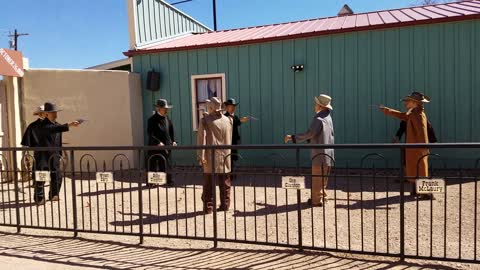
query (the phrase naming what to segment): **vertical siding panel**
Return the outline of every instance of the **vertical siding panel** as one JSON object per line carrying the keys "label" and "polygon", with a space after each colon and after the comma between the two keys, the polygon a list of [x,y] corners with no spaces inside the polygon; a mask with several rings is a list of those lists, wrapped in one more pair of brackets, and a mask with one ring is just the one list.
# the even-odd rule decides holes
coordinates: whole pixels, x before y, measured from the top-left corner
{"label": "vertical siding panel", "polygon": [[466,124],[470,122],[470,107],[467,101],[471,99],[470,90],[470,70],[472,57],[469,50],[471,34],[469,22],[461,22],[455,24],[457,35],[456,43],[457,42],[455,62],[455,96],[456,104],[455,122],[457,123],[455,140],[458,142],[465,142],[470,141],[470,125]]}
{"label": "vertical siding panel", "polygon": [[207,67],[208,73],[216,73],[218,72],[217,53],[217,49],[215,48],[211,49],[207,49]]}
{"label": "vertical siding panel", "polygon": [[[313,116],[314,112],[313,111],[314,97],[326,91],[325,89],[319,86],[319,76],[318,78],[319,70],[319,59],[318,55],[319,39],[317,38],[312,38],[307,40],[307,44],[305,64],[306,68],[305,68],[306,92],[305,97],[306,107],[306,116]],[[309,124],[307,121],[307,125]]]}
{"label": "vertical siding panel", "polygon": [[150,40],[154,40],[157,39],[156,29],[156,25],[155,8],[156,1],[149,1],[148,10],[150,11],[148,12],[149,18],[148,18],[150,29]]}
{"label": "vertical siding panel", "polygon": [[236,99],[237,100],[239,100],[239,92],[240,94],[239,85],[239,58],[238,47],[230,47],[227,49],[228,57],[228,72],[229,70],[227,81],[227,97],[232,97]]}
{"label": "vertical siding panel", "polygon": [[200,49],[202,50],[198,50],[198,70],[197,68],[198,74],[207,74],[208,72],[208,65],[207,50],[205,49]]}
{"label": "vertical siding panel", "polygon": [[144,2],[143,6],[143,10],[145,18],[144,17],[145,31],[145,41],[147,42],[151,40],[152,40],[151,30],[150,21],[151,20],[150,13],[150,5],[151,1],[150,0],[146,1],[141,1]]}
{"label": "vertical siding panel", "polygon": [[319,67],[318,69],[319,87],[322,91],[331,96],[332,94],[332,84],[331,80],[332,74],[331,66],[332,60],[332,53],[331,42],[332,36],[319,37],[318,54]]}
{"label": "vertical siding panel", "polygon": [[[249,71],[251,67],[250,64],[249,50],[249,46],[241,46],[239,49],[239,102],[242,104],[239,108],[238,114],[242,114],[251,110],[250,103],[250,73]],[[250,135],[250,129],[246,128],[242,128],[240,131],[243,144],[251,144],[252,139]]]}
{"label": "vertical siding panel", "polygon": [[331,65],[332,73],[332,86],[331,93],[332,99],[337,109],[331,114],[334,119],[335,137],[335,143],[341,144],[345,142],[346,125],[345,102],[345,55],[345,37],[342,33],[341,35],[336,35],[332,37],[332,67]]}
{"label": "vertical siding panel", "polygon": [[272,143],[283,143],[283,137],[285,134],[285,120],[284,115],[286,111],[284,105],[285,100],[288,100],[283,94],[282,88],[283,82],[282,83],[283,69],[282,53],[283,49],[282,42],[273,42],[272,45],[272,66],[271,64],[272,72],[272,76],[271,80],[272,88],[272,99],[273,119],[272,123],[273,127],[272,134],[273,138]]}
{"label": "vertical siding panel", "polygon": [[179,87],[178,91],[179,95],[179,103],[174,110],[178,110],[180,117],[175,124],[176,126],[177,140],[183,145],[191,145],[196,143],[192,139],[191,133],[192,135],[191,99],[191,95],[189,69],[188,53],[185,51],[179,53],[179,69],[178,71]]}
{"label": "vertical siding panel", "polygon": [[[455,62],[455,53],[456,47],[455,40],[457,37],[455,34],[455,26],[452,24],[445,24],[444,29],[445,33],[443,42],[445,45],[443,52],[444,57],[443,72],[443,81],[442,108],[455,108],[457,105],[455,101]],[[455,142],[455,130],[456,126],[455,121],[455,115],[447,110],[442,110],[442,120],[444,125],[442,129],[442,142]]]}
{"label": "vertical siding panel", "polygon": [[413,35],[414,33],[413,42],[413,64],[412,68],[413,72],[413,89],[408,89],[411,91],[414,89],[424,93],[425,89],[425,54],[426,56],[425,43],[426,35],[425,26],[419,26],[414,28]]}
{"label": "vertical siding panel", "polygon": [[274,119],[273,114],[273,110],[272,101],[275,95],[272,90],[272,47],[271,43],[266,43],[261,45],[260,50],[260,66],[261,74],[260,78],[261,100],[261,112],[257,117],[261,119],[260,123],[261,127],[260,130],[262,131],[261,136],[261,143],[268,144],[274,141],[273,132],[273,128],[272,124]]}
{"label": "vertical siding panel", "polygon": [[141,43],[145,42],[146,39],[145,34],[145,24],[144,5],[144,1],[142,1],[137,4],[137,11],[138,27],[138,31],[139,43]]}
{"label": "vertical siding panel", "polygon": [[163,38],[167,36],[166,21],[166,9],[164,5],[160,5],[160,11],[159,9],[160,17],[161,19],[159,23],[160,23],[161,29],[161,37]]}
{"label": "vertical siding panel", "polygon": [[181,105],[182,100],[180,99],[179,86],[179,65],[178,52],[172,52],[168,53],[169,65],[168,70],[169,68],[170,90],[170,102],[178,108],[170,110],[170,114],[174,123],[181,123],[180,111]]}
{"label": "vertical siding panel", "polygon": [[441,40],[440,36],[441,28],[437,25],[432,25],[428,32],[427,30],[426,46],[429,50],[426,50],[426,66],[427,70],[426,75],[426,88],[424,93],[432,98],[432,102],[426,105],[426,111],[427,117],[434,127],[436,131],[441,129],[440,123],[442,122],[440,117],[441,107],[439,102],[441,99],[441,85],[440,77],[441,79],[440,66],[442,65],[441,60],[443,56],[440,52],[440,46]]}
{"label": "vertical siding panel", "polygon": [[161,29],[161,20],[160,13],[159,11],[161,6],[159,2],[155,1],[154,2],[153,10],[154,16],[155,34],[155,39],[159,39],[162,38]]}
{"label": "vertical siding panel", "polygon": [[[198,59],[199,51],[195,50],[190,50],[192,51],[188,51],[189,76],[188,80],[189,88],[189,98],[191,101],[191,97],[193,89],[193,85],[191,85],[191,81],[190,79],[192,75],[196,75],[199,74],[198,67]],[[192,133],[192,141],[195,145],[196,143],[196,133]],[[197,121],[196,119],[192,119],[192,120],[189,124],[192,128],[193,124],[193,121]],[[192,115],[192,106],[190,106],[189,109],[190,115]]]}
{"label": "vertical siding panel", "polygon": [[[474,61],[472,71],[472,83],[473,81],[472,87],[470,90],[472,94],[471,105],[471,115],[470,122],[472,127],[477,127],[478,123],[478,119],[475,115],[480,111],[480,75],[479,77],[480,71],[480,53],[478,49],[480,46],[480,21],[476,20],[478,21],[473,22],[474,26],[474,33],[475,39],[472,39],[472,45],[471,49],[474,55],[473,56]],[[476,128],[471,130],[472,136],[472,142],[480,142],[480,133]]]}
{"label": "vertical siding panel", "polygon": [[171,13],[171,8],[169,7],[165,7],[165,16],[164,21],[165,25],[166,33],[167,36],[171,36],[173,34],[172,32],[171,17],[170,19]]}
{"label": "vertical siding panel", "polygon": [[345,138],[345,143],[357,143],[359,131],[358,127],[359,123],[359,110],[368,110],[368,108],[364,106],[366,104],[358,104],[357,100],[359,95],[358,92],[357,80],[358,60],[357,56],[358,54],[357,33],[354,33],[345,37],[345,95],[346,93],[345,102],[345,113],[348,117],[348,125]]}
{"label": "vertical siding panel", "polygon": [[176,23],[175,18],[176,12],[174,10],[170,9],[169,10],[169,21],[170,35],[173,36],[176,34],[176,30],[175,29]]}
{"label": "vertical siding panel", "polygon": [[281,66],[283,73],[282,80],[283,78],[283,84],[281,89],[284,97],[284,102],[283,107],[285,111],[283,120],[286,125],[283,134],[294,134],[296,131],[295,114],[295,98],[294,93],[295,89],[294,80],[294,73],[290,67],[295,63],[294,54],[294,45],[293,41],[289,40],[282,42],[283,48],[283,62]]}
{"label": "vertical siding panel", "polygon": [[[401,98],[399,87],[399,67],[398,63],[399,59],[399,55],[398,53],[400,44],[399,41],[399,33],[398,29],[393,29],[393,30],[385,32],[385,48],[384,46],[385,54],[385,99],[384,104],[397,107],[401,110],[403,108],[399,107],[399,101]],[[399,122],[398,120],[385,117],[387,121],[386,125],[387,135],[386,142],[390,142],[397,130],[399,126]],[[372,108],[373,112],[379,114],[383,117],[382,113],[379,112],[377,108]]]}
{"label": "vertical siding panel", "polygon": [[228,53],[227,48],[218,48],[216,52],[217,56],[217,61],[218,73],[225,73],[226,77],[227,84],[226,84],[228,87]]}
{"label": "vertical siding panel", "polygon": [[[385,58],[384,31],[375,31],[371,33],[371,39],[372,73],[371,72],[372,88],[371,104],[381,104],[385,102]],[[378,143],[383,143],[388,141],[391,136],[386,128],[386,123],[389,119],[387,118],[377,110],[373,110],[372,113],[372,124],[373,142]]]}
{"label": "vertical siding panel", "polygon": [[[359,104],[364,104],[368,105],[372,104],[372,98],[371,94],[372,88],[371,80],[370,80],[372,71],[371,68],[371,59],[370,40],[371,32],[360,32],[358,35],[358,66],[359,68],[357,72],[358,80],[358,89],[359,95],[356,101]],[[372,142],[372,114],[377,112],[372,109],[365,110],[359,109],[359,134],[358,143],[368,143]]]}
{"label": "vertical siding panel", "polygon": [[302,72],[295,72],[290,69],[290,72],[293,73],[294,79],[294,92],[295,120],[295,133],[302,132],[306,130],[311,119],[312,113],[311,103],[307,104],[306,97],[306,70],[312,67],[306,64],[307,43],[305,39],[294,40],[294,59],[292,64],[298,65],[303,64],[305,68]]}
{"label": "vertical siding panel", "polygon": [[[260,105],[261,93],[260,78],[262,71],[260,68],[260,45],[251,45],[249,50],[250,66],[250,111],[242,110],[242,115],[252,115],[256,117],[259,117],[261,110]],[[261,144],[261,127],[259,121],[252,121],[247,124],[242,125],[242,129],[246,129],[247,133],[251,138],[250,142],[253,144]]]}

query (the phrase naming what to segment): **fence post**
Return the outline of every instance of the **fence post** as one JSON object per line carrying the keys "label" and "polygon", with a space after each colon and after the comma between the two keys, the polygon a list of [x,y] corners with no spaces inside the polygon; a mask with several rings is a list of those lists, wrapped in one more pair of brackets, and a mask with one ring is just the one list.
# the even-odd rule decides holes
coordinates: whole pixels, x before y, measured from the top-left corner
{"label": "fence post", "polygon": [[16,217],[17,233],[20,233],[21,231],[20,222],[20,218],[19,199],[19,190],[18,185],[17,158],[17,152],[15,149],[13,152],[13,167],[14,183],[15,201],[16,213]]}
{"label": "fence post", "polygon": [[[299,250],[303,250],[303,245],[302,218],[301,214],[302,210],[301,205],[301,190],[297,188],[297,206],[298,226],[298,240]],[[299,176],[300,174],[300,149],[296,147],[296,175]]]}
{"label": "fence post", "polygon": [[139,208],[139,218],[140,222],[139,226],[140,226],[139,230],[140,238],[140,244],[143,244],[144,240],[143,229],[143,196],[142,192],[143,174],[143,170],[141,164],[142,164],[141,160],[142,156],[142,151],[140,148],[139,153],[139,177],[138,188],[139,196],[138,194]]}
{"label": "fence post", "polygon": [[404,164],[405,156],[405,148],[401,146],[400,147],[400,171],[399,169],[400,175],[400,260],[403,261],[405,260],[405,221],[404,204],[405,200],[404,196],[405,188]]}
{"label": "fence post", "polygon": [[217,248],[218,244],[217,233],[217,209],[216,204],[217,206],[216,189],[216,182],[215,161],[215,150],[211,149],[211,163],[212,175],[211,173],[212,181],[213,202],[213,230],[214,244],[214,248]]}
{"label": "fence post", "polygon": [[78,228],[77,209],[76,191],[75,174],[75,169],[74,154],[74,150],[70,150],[70,164],[72,188],[72,199],[73,215],[74,237],[78,237]]}

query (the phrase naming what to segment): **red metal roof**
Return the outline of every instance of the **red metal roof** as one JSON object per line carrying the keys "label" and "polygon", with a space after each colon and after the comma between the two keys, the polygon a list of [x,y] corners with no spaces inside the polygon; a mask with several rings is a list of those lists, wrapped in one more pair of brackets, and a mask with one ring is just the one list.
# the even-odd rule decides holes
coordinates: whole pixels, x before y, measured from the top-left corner
{"label": "red metal roof", "polygon": [[372,12],[339,17],[332,17],[309,20],[253,27],[212,32],[191,35],[168,41],[158,43],[139,49],[123,53],[128,56],[168,51],[176,51],[192,49],[220,47],[256,43],[314,36],[337,33],[396,27],[411,25],[424,24],[475,19],[480,19],[480,0],[467,1],[423,6]]}

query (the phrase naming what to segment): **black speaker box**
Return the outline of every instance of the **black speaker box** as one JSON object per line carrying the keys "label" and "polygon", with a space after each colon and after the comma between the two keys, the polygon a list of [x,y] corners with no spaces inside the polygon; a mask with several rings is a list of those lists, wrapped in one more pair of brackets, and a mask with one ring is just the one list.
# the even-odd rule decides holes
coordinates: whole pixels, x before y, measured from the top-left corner
{"label": "black speaker box", "polygon": [[160,87],[160,73],[154,71],[150,71],[147,73],[147,77],[146,88],[151,91],[158,91]]}

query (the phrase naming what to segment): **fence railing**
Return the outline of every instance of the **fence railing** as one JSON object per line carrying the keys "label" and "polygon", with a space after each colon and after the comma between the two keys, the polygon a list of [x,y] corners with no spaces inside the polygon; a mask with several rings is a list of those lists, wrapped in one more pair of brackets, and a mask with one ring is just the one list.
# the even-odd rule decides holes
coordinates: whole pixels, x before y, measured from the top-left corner
{"label": "fence railing", "polygon": [[[435,153],[439,148],[445,153],[452,151],[468,151],[470,159],[480,152],[480,144],[431,144],[429,179],[445,180],[444,190],[427,199],[410,196],[410,184],[405,183],[403,163],[405,148],[424,148],[428,145],[387,144],[315,146],[309,145],[257,145],[200,147],[194,146],[163,147],[75,147],[26,149],[22,148],[2,148],[0,173],[2,181],[0,188],[0,226],[16,227],[19,232],[23,228],[30,228],[73,232],[75,236],[79,233],[117,234],[138,236],[143,243],[143,237],[165,237],[207,240],[214,243],[225,242],[247,243],[320,250],[382,255],[403,258],[419,258],[471,262],[478,263],[478,187],[480,159],[473,159],[464,166],[452,168]],[[232,183],[229,209],[217,209],[222,197],[216,187],[223,174],[217,172],[212,174],[213,214],[206,214],[202,195],[205,179],[202,167],[182,164],[166,166],[167,173],[172,176],[173,184],[166,185],[148,184],[148,154],[155,150],[170,150],[175,161],[175,154],[195,157],[198,149],[221,149],[234,148],[239,150],[237,165],[228,175]],[[313,174],[310,167],[301,166],[301,157],[314,149],[334,148],[336,152],[355,150],[357,154],[341,164],[337,161],[330,171],[323,166]],[[312,182],[328,178],[326,202],[320,206],[311,206],[308,202],[312,194]],[[44,184],[45,204],[39,200],[39,184],[30,180],[36,171],[48,171],[51,179]],[[287,188],[282,185],[282,176],[305,178],[305,188]],[[57,152],[49,158],[48,168],[40,169],[32,152]],[[248,158],[253,155],[258,159],[259,153],[264,154],[264,160],[272,166],[257,166]],[[377,152],[380,150],[396,151],[395,165]],[[59,189],[58,199],[49,200],[49,190]],[[100,160],[95,157],[114,152],[110,160]],[[114,182],[102,177],[100,172],[110,172]],[[68,157],[68,163],[60,154],[62,150]],[[272,152],[283,149],[282,154]],[[353,169],[349,164],[357,164]]]}

